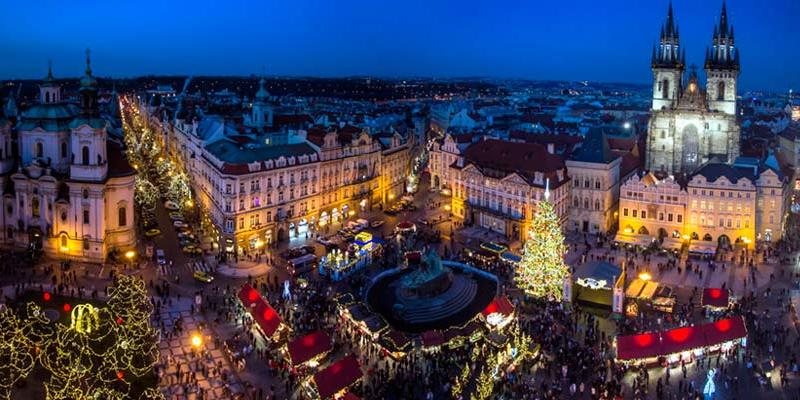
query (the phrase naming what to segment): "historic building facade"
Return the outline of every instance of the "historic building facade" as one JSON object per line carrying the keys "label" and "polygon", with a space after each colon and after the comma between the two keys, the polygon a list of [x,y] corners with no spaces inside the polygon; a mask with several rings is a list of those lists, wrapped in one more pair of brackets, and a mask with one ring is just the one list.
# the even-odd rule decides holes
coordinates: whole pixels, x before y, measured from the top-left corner
{"label": "historic building facade", "polygon": [[685,51],[680,43],[679,31],[670,5],[666,22],[662,27],[659,44],[653,51],[651,62],[653,74],[652,116],[649,123],[648,134],[647,169],[672,174],[689,174],[708,161],[733,162],[739,154],[740,129],[736,120],[736,91],[740,65],[739,52],[735,46],[733,26],[728,25],[726,8],[723,4],[718,27],[714,27],[712,46],[706,51],[705,68],[707,79],[706,88],[701,87],[695,69],[690,72],[688,80],[684,80],[685,66]]}
{"label": "historic building facade", "polygon": [[546,147],[531,143],[517,143],[495,139],[484,139],[470,146],[465,150],[463,158],[450,167],[453,178],[452,185],[451,210],[456,221],[477,226],[497,232],[512,241],[525,241],[528,234],[536,204],[544,199],[545,191],[549,190],[549,199],[561,221],[562,228],[568,219],[569,177],[562,157],[548,152]]}
{"label": "historic building facade", "polygon": [[62,95],[61,88],[50,71],[40,86],[39,104],[33,106],[23,112],[15,128],[19,138],[19,164],[16,171],[8,160],[8,125],[0,130],[0,145],[3,149],[0,164],[3,183],[2,229],[0,239],[3,244],[41,250],[49,256],[92,262],[104,262],[111,251],[124,252],[135,248],[136,242],[133,202],[135,172],[123,157],[122,144],[109,138],[107,121],[100,116],[97,99],[97,81],[92,75],[87,55],[87,68],[79,89],[80,107],[67,103]]}
{"label": "historic building facade", "polygon": [[[405,193],[405,180],[409,173],[412,150],[415,144],[414,131],[377,133],[372,134],[365,129],[352,126],[333,128],[310,127],[301,129],[283,129],[276,126],[282,116],[274,114],[262,79],[252,108],[240,125],[221,116],[209,115],[198,121],[176,120],[172,123],[161,121],[159,126],[170,131],[164,133],[166,147],[187,172],[198,200],[220,232],[221,242],[226,252],[240,254],[260,252],[267,245],[309,235],[313,232],[324,232],[332,226],[339,226],[347,219],[358,218],[358,213],[384,205]],[[150,111],[145,103],[139,103],[142,112]]]}
{"label": "historic building facade", "polygon": [[734,164],[708,163],[695,171],[682,186],[672,176],[660,180],[652,172],[643,176],[635,175],[623,183],[620,190],[619,241],[645,246],[656,240],[662,241],[662,247],[679,249],[686,242],[692,248],[714,251],[719,248],[728,249],[737,246],[753,248],[758,241],[773,242],[781,239],[789,203],[791,190],[787,178],[775,167],[755,159],[739,158]]}

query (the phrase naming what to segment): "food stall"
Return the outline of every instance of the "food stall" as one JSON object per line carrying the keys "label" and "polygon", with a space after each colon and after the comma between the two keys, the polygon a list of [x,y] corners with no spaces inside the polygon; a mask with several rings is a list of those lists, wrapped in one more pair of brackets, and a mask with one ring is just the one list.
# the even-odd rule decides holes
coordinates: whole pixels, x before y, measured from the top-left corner
{"label": "food stall", "polygon": [[371,264],[376,257],[380,256],[380,252],[382,248],[382,241],[373,237],[371,233],[364,231],[356,235],[353,242],[350,247],[344,251],[338,248],[334,248],[319,261],[319,274],[325,276],[329,276],[332,281],[339,281],[347,277]]}
{"label": "food stall", "polygon": [[[627,312],[628,316],[633,316],[638,315],[638,311],[645,306],[659,312],[671,313],[676,301],[670,288],[661,285],[657,282],[650,280],[648,274],[641,274],[646,275],[647,279],[638,278],[633,280],[628,286],[625,293],[626,297],[629,301],[629,306]],[[631,311],[635,308],[636,312]]]}
{"label": "food stall", "polygon": [[287,351],[292,365],[296,367],[307,363],[311,367],[318,365],[319,361],[323,358],[333,349],[333,345],[330,336],[326,333],[322,331],[315,331],[302,337],[294,339],[287,344]]}
{"label": "food stall", "polygon": [[313,379],[319,399],[326,399],[334,397],[338,395],[344,395],[346,390],[360,379],[363,375],[360,364],[355,356],[351,354],[332,364],[326,368],[314,374]]}
{"label": "food stall", "polygon": [[605,261],[592,261],[579,267],[573,277],[577,288],[575,295],[575,301],[580,304],[611,309],[613,302],[613,289],[622,277],[622,269],[618,266]]}
{"label": "food stall", "polygon": [[722,311],[727,309],[729,305],[729,294],[728,290],[719,288],[707,288],[703,290],[701,303],[703,307],[711,311]]}
{"label": "food stall", "polygon": [[616,358],[618,362],[634,364],[661,364],[665,362],[672,367],[679,365],[682,360],[687,363],[716,351],[726,351],[737,345],[746,346],[746,339],[747,333],[743,317],[737,316],[715,322],[676,328],[661,332],[651,332],[639,334],[618,336],[615,338]]}
{"label": "food stall", "polygon": [[244,283],[239,291],[238,296],[244,308],[251,316],[256,323],[257,328],[266,340],[270,339],[275,340],[284,326],[279,315],[263,298],[258,291],[249,284]]}
{"label": "food stall", "polygon": [[513,320],[514,314],[514,307],[506,296],[497,296],[481,313],[486,325],[490,330],[501,329],[508,325]]}

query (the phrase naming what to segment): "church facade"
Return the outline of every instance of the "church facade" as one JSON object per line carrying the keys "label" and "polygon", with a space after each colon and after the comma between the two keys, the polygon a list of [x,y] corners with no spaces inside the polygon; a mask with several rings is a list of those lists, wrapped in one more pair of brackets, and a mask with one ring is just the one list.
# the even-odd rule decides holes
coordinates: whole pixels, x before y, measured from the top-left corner
{"label": "church facade", "polygon": [[737,82],[740,69],[739,51],[735,46],[733,26],[728,24],[726,8],[723,2],[719,26],[715,26],[711,46],[706,51],[704,68],[706,75],[705,89],[701,86],[694,66],[685,79],[685,49],[681,46],[679,30],[674,18],[671,3],[669,7],[666,23],[662,27],[658,46],[654,47],[651,60],[653,75],[652,115],[648,127],[647,169],[654,172],[662,172],[668,174],[689,174],[708,161],[732,163],[739,154],[740,129],[736,119],[736,98]]}
{"label": "church facade", "polygon": [[[50,72],[40,86],[39,102],[23,112],[14,127],[7,123],[0,128],[0,174],[3,207],[0,211],[0,244],[15,247],[27,247],[58,259],[70,259],[88,262],[103,262],[112,250],[122,253],[135,248],[136,242],[133,199],[135,171],[124,158],[122,143],[109,138],[107,120],[101,117],[98,106],[98,84],[91,71],[87,54],[87,68],[79,89],[80,106],[69,103],[62,96],[61,87]],[[18,135],[19,155],[14,161],[9,156],[10,129],[15,129]]]}

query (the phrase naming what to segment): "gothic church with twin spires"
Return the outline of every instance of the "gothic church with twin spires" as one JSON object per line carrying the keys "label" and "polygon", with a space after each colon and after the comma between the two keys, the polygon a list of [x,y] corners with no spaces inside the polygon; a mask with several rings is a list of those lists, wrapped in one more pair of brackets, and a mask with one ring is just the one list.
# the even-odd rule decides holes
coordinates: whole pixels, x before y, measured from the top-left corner
{"label": "gothic church with twin spires", "polygon": [[704,89],[700,84],[695,67],[691,67],[686,78],[685,48],[681,45],[678,25],[673,15],[672,4],[669,5],[666,22],[661,29],[659,45],[654,47],[651,62],[654,80],[653,84],[652,113],[648,129],[647,148],[647,170],[669,174],[688,174],[709,161],[732,163],[739,154],[740,129],[736,117],[736,94],[740,63],[739,52],[735,45],[733,26],[728,24],[727,9],[723,3],[718,25],[714,27],[711,46],[706,49],[705,60],[706,84]]}

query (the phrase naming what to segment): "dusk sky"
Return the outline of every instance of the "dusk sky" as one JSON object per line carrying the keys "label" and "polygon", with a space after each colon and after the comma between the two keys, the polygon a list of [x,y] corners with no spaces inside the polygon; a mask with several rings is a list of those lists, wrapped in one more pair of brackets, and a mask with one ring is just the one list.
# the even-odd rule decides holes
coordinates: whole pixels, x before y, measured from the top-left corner
{"label": "dusk sky", "polygon": [[[3,22],[0,26],[0,78],[39,78],[45,76],[47,61],[52,59],[56,76],[76,76],[83,71],[84,48],[91,48],[95,75],[120,77],[153,74],[233,75],[259,73],[264,66],[268,75],[340,76],[365,75],[384,77],[413,76],[480,76],[649,83],[651,76],[649,63],[652,45],[656,42],[668,5],[666,0],[457,1],[409,0],[391,2],[334,0],[200,1],[15,1],[3,0]],[[742,59],[741,89],[763,89],[783,91],[791,87],[800,90],[800,0],[728,0],[728,11]],[[675,0],[674,8],[688,62],[702,66],[705,47],[710,45],[713,27],[719,16],[721,1]]]}

